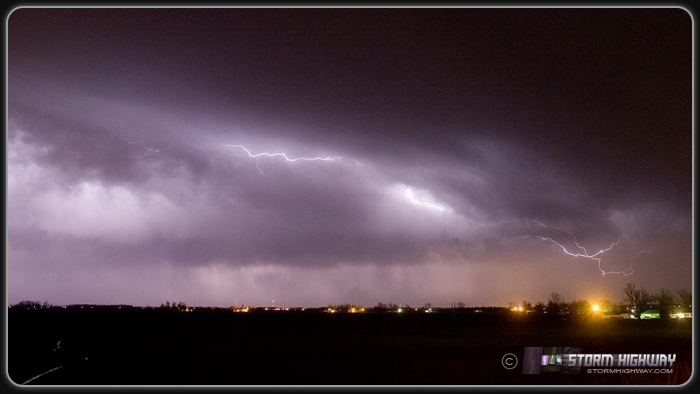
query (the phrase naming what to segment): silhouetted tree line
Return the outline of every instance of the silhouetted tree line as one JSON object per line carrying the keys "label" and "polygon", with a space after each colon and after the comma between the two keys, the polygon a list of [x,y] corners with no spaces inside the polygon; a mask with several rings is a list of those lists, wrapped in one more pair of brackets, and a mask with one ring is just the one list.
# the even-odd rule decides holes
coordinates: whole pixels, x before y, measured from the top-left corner
{"label": "silhouetted tree line", "polygon": [[160,305],[160,307],[165,309],[186,310],[188,305],[183,302],[179,302],[177,303],[173,301],[172,303],[168,301],[164,302],[166,303]]}
{"label": "silhouetted tree line", "polygon": [[36,301],[23,300],[14,305],[10,305],[10,308],[33,309],[50,308],[54,305],[49,304],[48,301],[44,301],[43,303]]}
{"label": "silhouetted tree line", "polygon": [[668,289],[662,287],[657,294],[652,294],[643,287],[638,287],[633,283],[627,283],[623,290],[625,296],[623,304],[616,305],[608,300],[603,300],[593,303],[587,300],[578,300],[566,302],[560,294],[555,292],[551,293],[546,303],[538,302],[533,306],[529,301],[525,300],[520,303],[509,301],[509,309],[520,312],[554,315],[589,315],[595,304],[600,313],[617,314],[624,313],[628,311],[639,318],[644,311],[651,309],[658,309],[660,318],[669,318],[672,313],[692,313],[692,293],[685,289],[681,289],[674,293]]}
{"label": "silhouetted tree line", "polygon": [[634,283],[627,283],[624,289],[625,300],[634,310],[635,317],[639,318],[646,308],[652,307],[656,307],[659,311],[660,318],[669,318],[671,313],[676,312],[688,313],[692,312],[692,293],[685,289],[678,290],[675,295],[670,290],[662,287],[656,295],[650,294],[643,286],[638,288]]}

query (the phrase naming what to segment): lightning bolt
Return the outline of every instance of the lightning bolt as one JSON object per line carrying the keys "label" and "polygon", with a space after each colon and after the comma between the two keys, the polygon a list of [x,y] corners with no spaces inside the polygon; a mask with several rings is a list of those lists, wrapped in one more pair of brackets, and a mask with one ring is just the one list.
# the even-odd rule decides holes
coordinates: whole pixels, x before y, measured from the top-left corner
{"label": "lightning bolt", "polygon": [[[634,273],[634,262],[642,253],[651,254],[654,250],[641,250],[634,256],[630,259],[630,271],[605,271],[602,266],[603,255],[613,249],[622,241],[619,239],[611,243],[607,248],[601,249],[593,253],[588,251],[586,247],[581,244],[573,233],[562,229],[558,227],[550,227],[537,220],[529,219],[511,220],[488,223],[482,223],[459,214],[461,218],[474,223],[482,227],[499,225],[521,221],[528,221],[546,229],[554,229],[568,235],[575,246],[575,249],[571,250],[551,236],[541,235],[525,235],[523,238],[533,237],[543,241],[550,242],[560,248],[565,254],[575,258],[583,258],[596,261],[600,272],[603,276],[614,274],[629,276]],[[271,158],[280,157],[288,162],[305,161],[332,161],[341,159],[341,157],[298,157],[294,158],[290,157],[284,152],[268,152],[254,153],[243,145],[237,144],[224,144],[225,147],[237,148],[243,150],[248,156],[256,160],[256,168],[262,175],[264,172],[260,166],[259,159],[263,157]],[[411,187],[401,184],[406,198],[413,204],[441,212],[454,212],[450,208],[438,204],[424,198],[419,197]]]}
{"label": "lightning bolt", "polygon": [[240,148],[250,157],[256,159],[256,167],[261,174],[263,174],[263,170],[260,168],[259,161],[260,157],[267,157],[272,158],[277,157],[281,157],[285,159],[285,161],[291,162],[302,161],[329,161],[340,160],[342,157],[306,157],[290,158],[287,154],[282,152],[274,153],[263,152],[254,154],[247,148],[245,146],[236,144],[226,144],[222,146],[229,147]]}
{"label": "lightning bolt", "polygon": [[635,256],[630,259],[630,270],[629,272],[621,271],[613,271],[603,272],[603,275],[610,274],[622,274],[625,276],[629,276],[633,274],[634,272],[633,261],[637,258],[643,253],[651,254],[654,250],[640,250]]}
{"label": "lightning bolt", "polygon": [[[569,236],[571,241],[576,247],[569,248],[563,243],[557,240],[554,236],[540,235],[526,235],[522,238],[527,238],[532,237],[540,240],[549,242],[559,247],[565,254],[575,258],[583,258],[596,261],[600,272],[603,276],[617,274],[627,276],[634,274],[634,262],[642,253],[651,254],[654,250],[640,250],[635,256],[630,259],[630,271],[606,271],[603,267],[603,255],[613,249],[620,244],[621,238],[611,243],[607,248],[601,249],[595,252],[589,252],[587,248],[581,244],[574,234],[559,227],[550,227],[537,220],[527,218],[519,220],[509,220],[486,223],[482,223],[462,215],[457,215],[462,219],[474,223],[482,227],[489,227],[515,223],[521,221],[534,223],[538,226],[549,230],[554,229]],[[413,204],[442,212],[454,212],[449,208],[419,197],[411,187],[401,184],[405,197]]]}
{"label": "lightning bolt", "polygon": [[437,204],[432,203],[419,198],[416,196],[414,191],[409,187],[404,185],[404,190],[408,199],[414,204],[423,206],[442,212],[449,212],[450,209]]}
{"label": "lightning bolt", "polygon": [[[592,254],[588,252],[586,248],[579,243],[573,233],[563,230],[558,227],[551,227],[557,230],[565,233],[570,236],[578,251],[570,251],[562,244],[551,237],[539,235],[527,235],[522,238],[534,237],[541,240],[550,242],[556,245],[565,253],[570,256],[577,258],[584,258],[596,261],[598,264],[598,268],[603,276],[610,274],[621,274],[628,277],[634,273],[633,264],[634,260],[640,256],[643,253],[651,254],[654,250],[640,250],[635,256],[630,259],[630,271],[605,271],[602,267],[602,259],[601,255],[611,250],[620,243],[620,239],[610,244],[608,248],[602,249]],[[529,220],[542,227],[549,229],[550,227],[536,220]]]}

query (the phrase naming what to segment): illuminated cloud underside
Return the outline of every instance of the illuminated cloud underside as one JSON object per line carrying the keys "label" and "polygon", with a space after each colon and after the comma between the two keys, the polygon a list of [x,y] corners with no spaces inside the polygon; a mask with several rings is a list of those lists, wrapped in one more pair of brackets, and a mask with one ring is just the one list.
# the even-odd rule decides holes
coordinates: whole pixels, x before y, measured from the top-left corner
{"label": "illuminated cloud underside", "polygon": [[[378,10],[370,17],[343,10],[246,10],[206,12],[203,20],[179,11],[136,10],[18,11],[10,18],[8,55],[8,296],[11,303],[26,299],[65,303],[125,303],[158,305],[166,300],[225,306],[237,303],[264,304],[275,298],[288,305],[384,302],[445,305],[458,300],[470,305],[545,300],[553,290],[571,299],[592,295],[618,300],[627,280],[649,289],[690,287],[692,253],[691,192],[690,31],[684,16],[653,17],[637,12],[609,14],[596,10],[585,18],[559,11],[520,13],[517,25],[496,11],[432,10],[416,15],[396,10]],[[261,29],[273,17],[277,29]]]}

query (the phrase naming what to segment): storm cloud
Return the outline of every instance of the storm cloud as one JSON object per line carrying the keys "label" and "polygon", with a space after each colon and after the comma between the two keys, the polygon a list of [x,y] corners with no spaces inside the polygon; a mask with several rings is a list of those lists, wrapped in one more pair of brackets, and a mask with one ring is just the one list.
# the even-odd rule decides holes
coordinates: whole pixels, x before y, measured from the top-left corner
{"label": "storm cloud", "polygon": [[[691,267],[690,20],[684,10],[446,10],[100,9],[24,9],[15,10],[9,17],[7,263],[9,300],[46,299],[55,302],[159,304],[169,298],[207,305],[264,304],[275,298],[289,305],[340,302],[447,303],[457,298],[474,305],[500,304],[512,299],[542,299],[555,290],[572,299],[598,295],[618,300],[624,282],[633,280],[652,289],[689,287]],[[600,260],[568,255],[562,249],[591,255],[616,243]],[[651,30],[637,20],[654,21]]]}

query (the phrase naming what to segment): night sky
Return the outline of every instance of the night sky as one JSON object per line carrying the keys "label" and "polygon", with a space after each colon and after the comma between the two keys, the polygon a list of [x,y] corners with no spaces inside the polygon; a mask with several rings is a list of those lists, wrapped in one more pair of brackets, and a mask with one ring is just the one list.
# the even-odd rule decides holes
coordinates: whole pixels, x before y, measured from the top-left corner
{"label": "night sky", "polygon": [[552,291],[569,300],[600,298],[622,301],[624,283],[633,282],[650,290],[692,288],[692,27],[690,14],[681,9],[33,9],[14,10],[8,21],[7,226],[8,303],[31,300],[62,304],[82,303],[156,305],[169,301],[212,306],[249,305],[310,306],[350,303],[372,306],[381,303],[446,306],[457,300],[469,306],[507,305],[509,301],[546,301]]}

